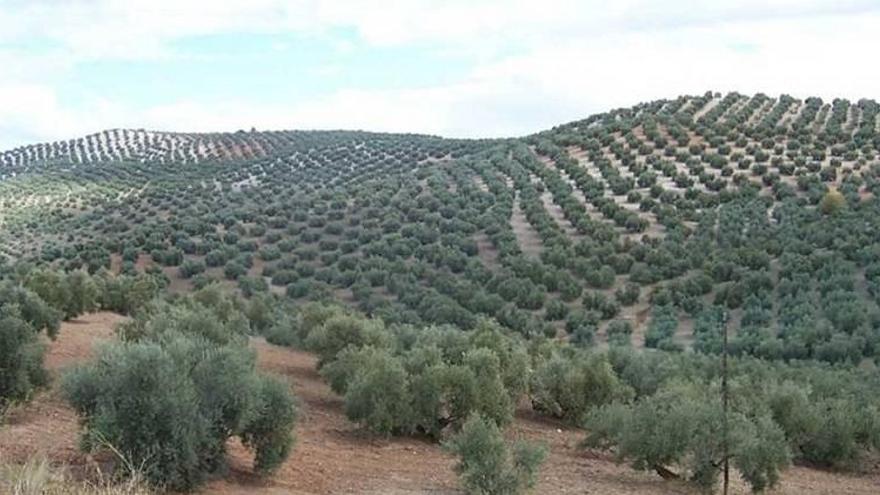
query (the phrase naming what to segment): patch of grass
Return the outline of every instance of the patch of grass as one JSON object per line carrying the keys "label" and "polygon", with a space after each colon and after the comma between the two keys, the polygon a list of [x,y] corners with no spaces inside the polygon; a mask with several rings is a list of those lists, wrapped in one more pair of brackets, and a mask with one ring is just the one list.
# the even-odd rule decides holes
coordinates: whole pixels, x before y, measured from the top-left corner
{"label": "patch of grass", "polygon": [[24,465],[0,465],[0,492],[9,495],[151,495],[155,492],[148,489],[142,478],[135,473],[124,481],[115,483],[100,476],[98,481],[89,482],[77,481],[70,478],[65,467],[52,466],[44,455],[30,458]]}

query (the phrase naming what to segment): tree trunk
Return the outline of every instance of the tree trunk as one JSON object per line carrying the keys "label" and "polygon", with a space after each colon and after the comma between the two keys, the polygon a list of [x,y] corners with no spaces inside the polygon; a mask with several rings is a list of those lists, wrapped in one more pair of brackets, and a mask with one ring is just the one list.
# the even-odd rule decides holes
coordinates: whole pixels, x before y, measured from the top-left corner
{"label": "tree trunk", "polygon": [[676,473],[661,465],[658,464],[653,466],[654,469],[660,477],[661,476],[664,480],[676,480],[680,479],[680,475]]}

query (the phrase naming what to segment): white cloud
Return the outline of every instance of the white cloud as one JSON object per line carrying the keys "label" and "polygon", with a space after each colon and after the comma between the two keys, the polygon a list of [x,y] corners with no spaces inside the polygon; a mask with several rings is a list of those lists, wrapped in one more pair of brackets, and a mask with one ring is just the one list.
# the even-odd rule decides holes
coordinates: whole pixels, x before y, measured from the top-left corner
{"label": "white cloud", "polygon": [[673,28],[692,25],[876,11],[879,7],[874,0],[717,0],[696,5],[692,1],[622,0],[613,3],[602,0],[339,0],[331,1],[309,0],[134,0],[10,0],[0,13],[0,42],[35,37],[45,37],[65,47],[73,58],[137,58],[169,55],[171,42],[186,37],[232,32],[249,33],[294,32],[319,35],[336,28],[353,28],[366,43],[381,45],[424,43],[467,46],[475,43],[510,43],[592,35],[596,33],[651,28]]}
{"label": "white cloud", "polygon": [[571,40],[563,44],[537,46],[529,52],[477,68],[461,82],[436,87],[393,90],[370,90],[348,89],[298,107],[278,109],[253,107],[243,104],[234,110],[222,105],[207,113],[190,106],[178,106],[150,119],[156,125],[185,122],[193,128],[232,129],[254,125],[260,128],[358,128],[392,131],[418,131],[452,136],[485,137],[523,134],[619,106],[686,93],[695,94],[709,90],[792,94],[797,97],[879,97],[880,69],[860,47],[880,46],[880,33],[875,28],[880,22],[880,15],[754,22],[707,28],[690,28],[663,33],[637,32]]}
{"label": "white cloud", "polygon": [[91,111],[83,114],[66,110],[58,100],[54,90],[50,86],[31,84],[0,84],[0,150],[36,141],[59,140],[78,136],[85,130],[97,130],[107,122],[112,121],[111,112],[106,102],[95,102]]}
{"label": "white cloud", "polygon": [[[272,0],[201,2],[141,0],[129,2],[22,3],[20,8],[0,11],[0,64],[13,69],[0,75],[0,146],[20,143],[24,139],[57,139],[113,127],[141,127],[187,131],[300,128],[355,128],[475,137],[520,135],[619,106],[628,106],[643,101],[711,90],[849,98],[880,97],[880,65],[873,62],[871,50],[880,44],[880,11],[872,10],[877,3],[861,1],[717,1],[696,7],[690,2],[580,2],[572,0],[470,2],[413,0],[380,9],[375,2],[283,2]],[[174,101],[144,110],[129,102],[94,101],[87,112],[75,112],[54,97],[53,82],[61,69],[51,69],[53,60],[75,65],[76,60],[173,56],[172,41],[190,36],[226,32],[296,32],[329,37],[343,50],[352,51],[351,41],[332,38],[333,28],[354,28],[364,45],[427,45],[450,54],[481,53],[480,64],[456,82],[428,87],[368,90],[355,85],[294,106],[254,104],[244,94],[238,101]],[[2,48],[3,40],[12,41],[40,32],[64,48],[36,60]],[[312,69],[331,77],[341,68],[328,64]]]}

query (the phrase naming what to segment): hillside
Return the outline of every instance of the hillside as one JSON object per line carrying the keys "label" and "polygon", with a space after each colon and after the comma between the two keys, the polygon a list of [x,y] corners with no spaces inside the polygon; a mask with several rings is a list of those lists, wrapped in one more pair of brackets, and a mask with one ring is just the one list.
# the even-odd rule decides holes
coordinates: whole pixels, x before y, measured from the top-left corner
{"label": "hillside", "polygon": [[[67,142],[29,146],[0,154],[6,172],[0,182],[0,242],[4,256],[128,272],[159,266],[177,291],[218,279],[249,292],[268,290],[296,299],[333,297],[390,321],[442,323],[471,327],[478,315],[489,315],[522,334],[565,334],[582,343],[630,342],[638,346],[717,352],[720,338],[710,324],[725,318],[736,331],[735,351],[773,358],[814,357],[832,362],[868,359],[880,352],[879,313],[875,302],[880,275],[877,188],[880,108],[874,100],[848,101],[706,93],[615,110],[520,139],[470,141],[423,136],[336,131],[241,132],[230,134],[178,134],[115,130]],[[832,216],[818,208],[831,188],[841,194]]]}
{"label": "hillside", "polygon": [[[515,480],[494,479],[493,487],[536,484],[537,493],[689,493],[718,486],[722,459],[732,459],[734,494],[773,488],[771,493],[871,493],[876,490],[880,453],[880,126],[878,103],[709,93],[621,108],[520,138],[474,140],[354,131],[295,131],[188,134],[116,130],[66,142],[28,146],[0,154],[0,332],[0,394],[0,479],[45,454],[48,464],[69,468],[71,478],[56,478],[55,485],[105,481],[94,469],[136,472],[153,486],[213,493],[454,493],[483,478],[454,477],[470,448],[453,452],[460,438],[476,438],[474,459],[491,459],[478,450],[500,445]],[[718,357],[728,336],[730,360]]]}
{"label": "hillside", "polygon": [[[880,138],[877,102],[766,97],[708,93],[616,110],[520,139],[476,141],[342,131],[175,134],[115,130],[68,142],[29,146],[0,154],[7,172],[1,182],[0,244],[6,256],[127,271],[160,265],[174,288],[185,289],[212,279],[301,298],[332,296],[392,321],[454,323],[468,328],[482,313],[523,334],[567,332],[585,342],[623,339],[640,346],[717,350],[718,336],[704,331],[712,319],[729,318],[741,335],[734,345],[743,352],[775,357],[819,357],[833,362],[874,356],[878,343],[875,279],[879,276],[875,190]],[[838,215],[823,215],[816,206],[831,188],[840,192],[846,207]],[[804,320],[818,327],[804,335]]]}

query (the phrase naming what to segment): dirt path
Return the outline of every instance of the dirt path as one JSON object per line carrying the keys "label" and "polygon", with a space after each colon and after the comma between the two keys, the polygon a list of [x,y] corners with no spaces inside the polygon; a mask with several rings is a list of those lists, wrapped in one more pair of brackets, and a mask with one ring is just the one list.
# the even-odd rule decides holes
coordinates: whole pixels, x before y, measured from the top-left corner
{"label": "dirt path", "polygon": [[483,264],[488,268],[496,271],[502,267],[498,261],[499,254],[498,251],[488,236],[485,232],[479,231],[473,237],[477,245],[478,255]]}
{"label": "dirt path", "polygon": [[125,318],[113,313],[102,312],[86,315],[71,322],[63,322],[56,341],[50,343],[45,362],[53,382],[51,389],[39,393],[30,403],[12,409],[6,419],[6,423],[0,427],[0,462],[22,463],[35,455],[46,455],[53,463],[81,466],[86,463],[86,457],[78,450],[78,425],[76,415],[67,405],[61,396],[57,387],[59,374],[64,368],[87,359],[91,356],[94,348],[102,341],[112,339],[114,326]]}
{"label": "dirt path", "polygon": [[[453,470],[454,460],[437,444],[414,438],[383,439],[367,436],[344,418],[342,400],[327,387],[315,370],[316,358],[308,353],[271,345],[258,338],[251,343],[257,351],[259,366],[288,380],[300,403],[301,416],[297,426],[297,445],[290,457],[273,477],[265,480],[251,474],[251,456],[239,443],[230,441],[230,470],[224,478],[209,483],[198,493],[227,495],[336,494],[459,494]],[[516,422],[506,431],[509,438],[522,438],[544,443],[550,450],[549,457],[541,472],[534,494],[697,494],[682,483],[666,482],[651,473],[639,472],[615,463],[609,454],[578,449],[583,433],[536,415],[525,405],[518,410]],[[82,467],[89,464],[88,457],[77,450],[78,420],[54,387],[38,394],[32,402],[13,411],[0,428],[0,462],[20,463],[35,455],[44,454],[55,464]],[[63,325],[58,339],[50,344],[46,365],[55,378],[64,367],[89,358],[96,344],[113,337],[113,326],[124,318],[110,313],[94,313]],[[795,467],[787,471],[776,494],[875,494],[880,488],[880,475],[860,477]],[[745,495],[749,491],[738,481],[731,492]]]}
{"label": "dirt path", "polygon": [[521,249],[523,254],[534,257],[540,257],[543,250],[543,243],[539,234],[529,222],[520,204],[519,192],[517,191],[514,198],[513,209],[510,221],[511,227]]}

